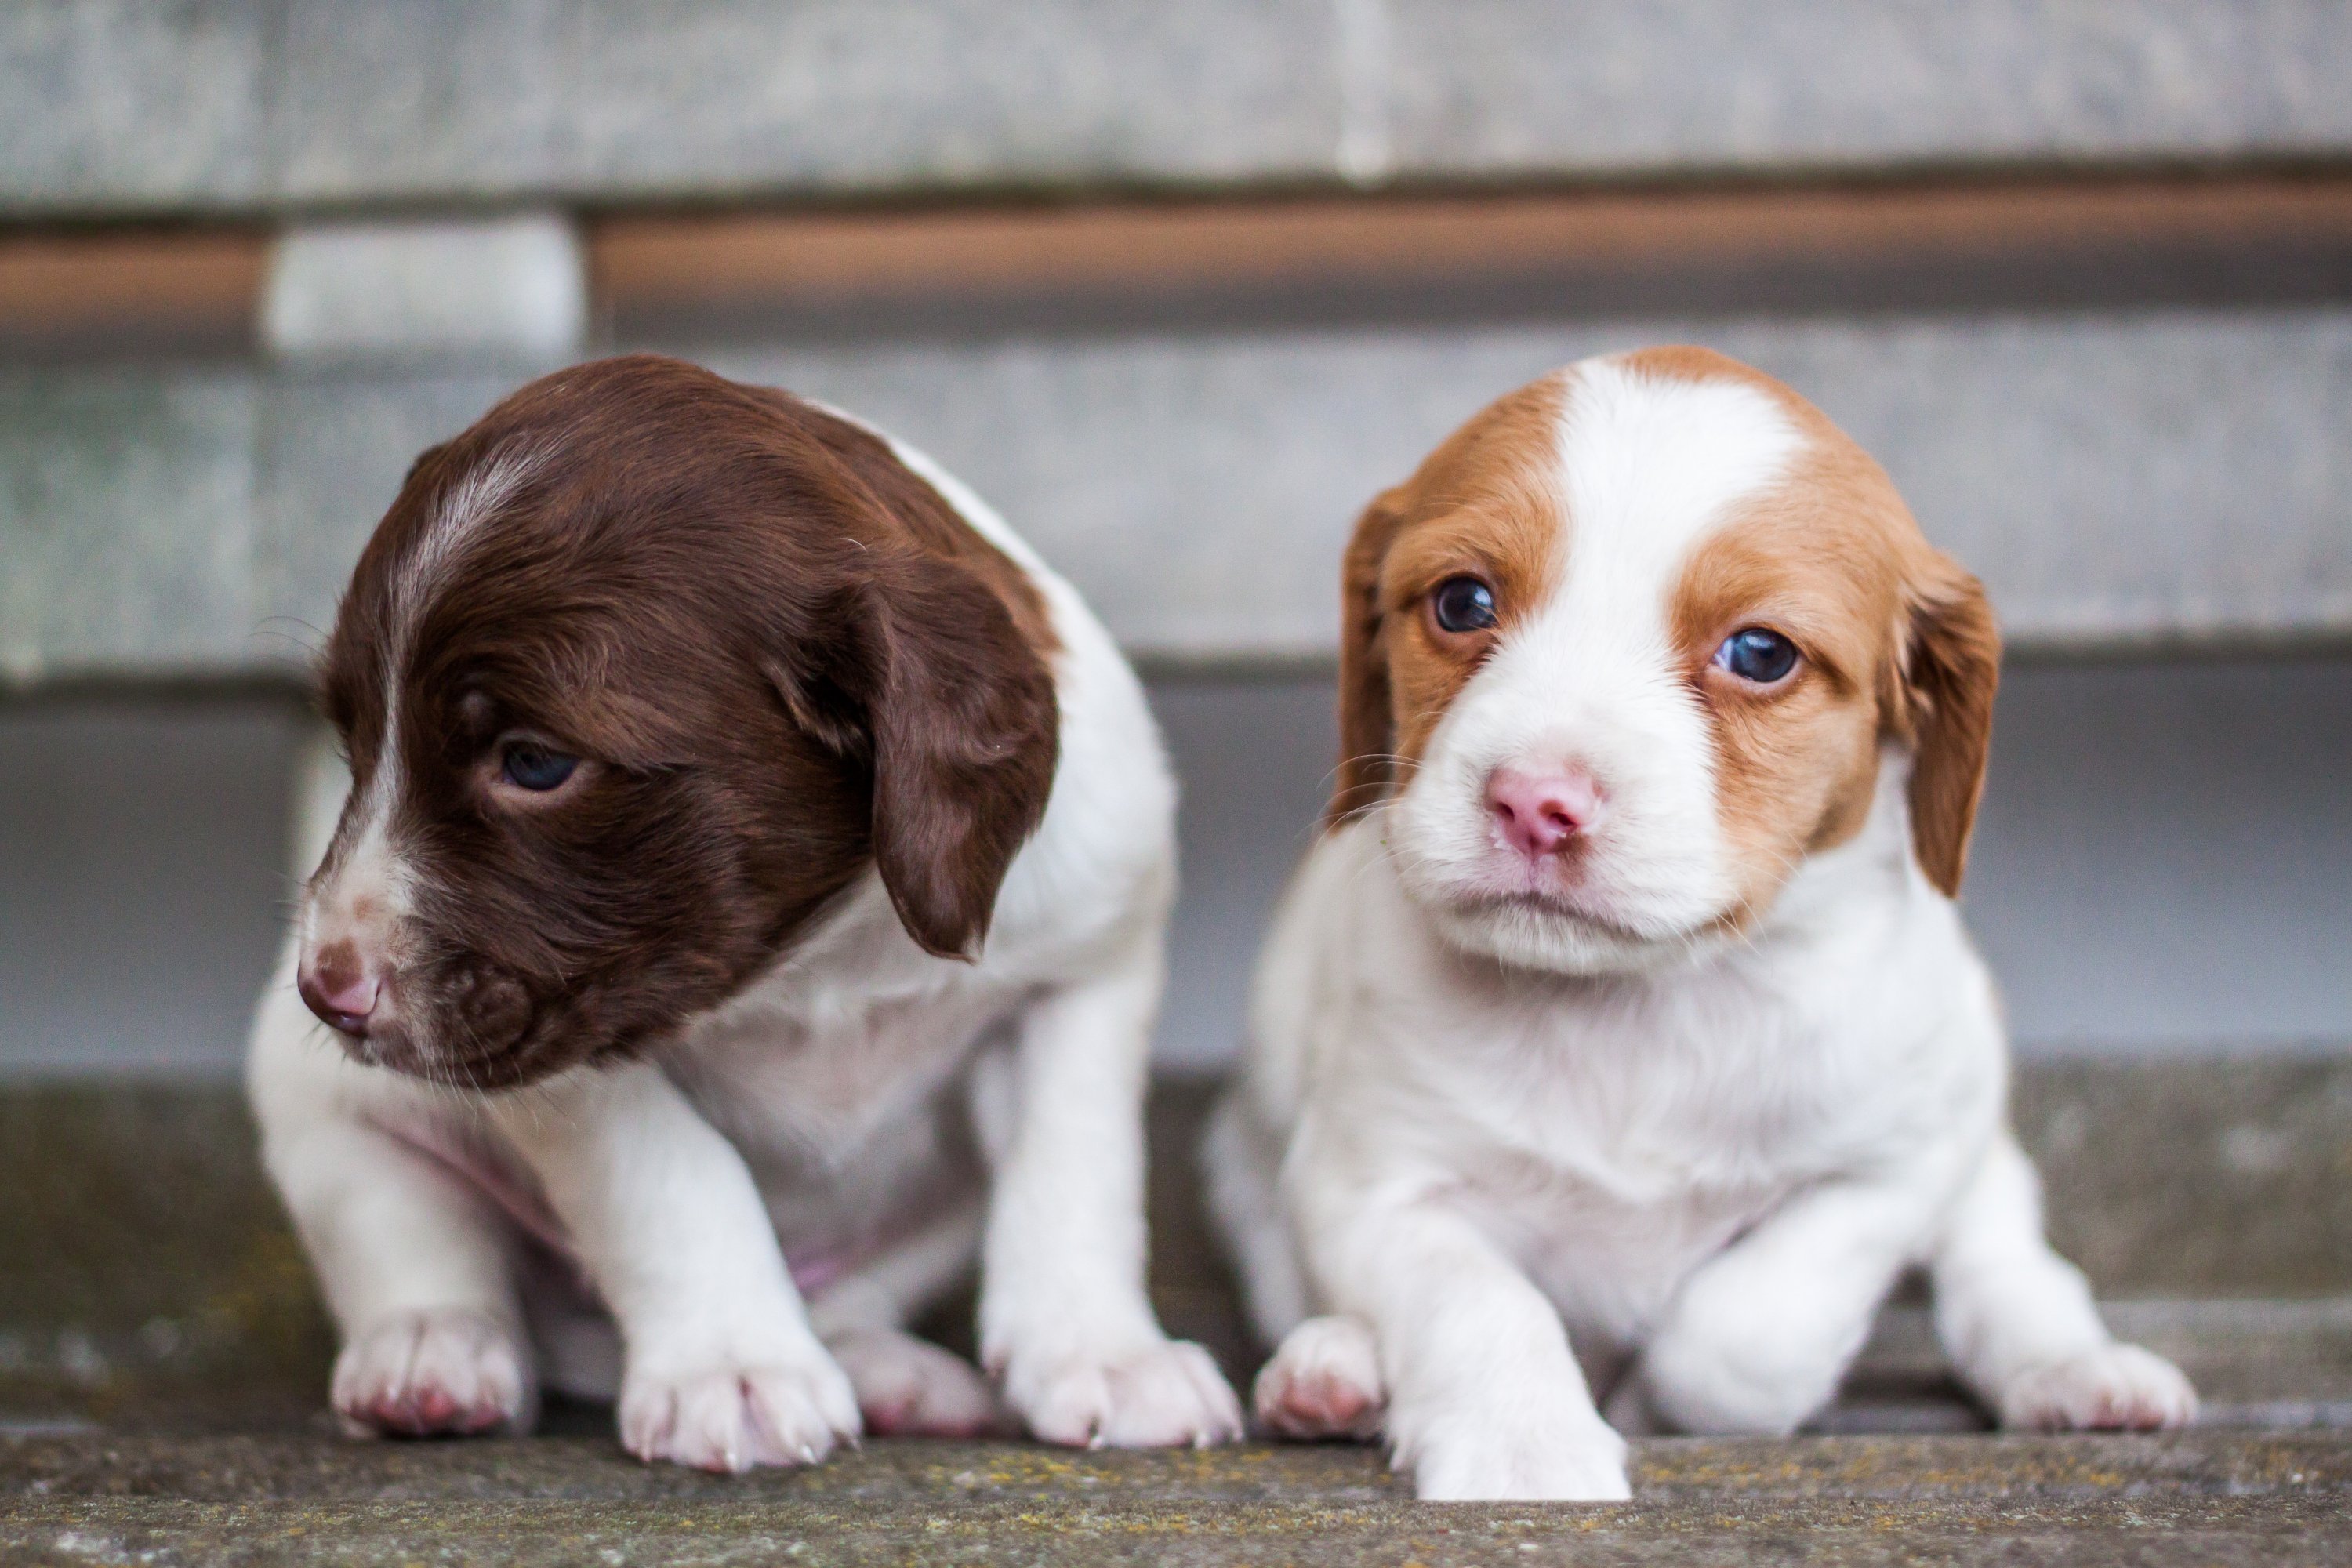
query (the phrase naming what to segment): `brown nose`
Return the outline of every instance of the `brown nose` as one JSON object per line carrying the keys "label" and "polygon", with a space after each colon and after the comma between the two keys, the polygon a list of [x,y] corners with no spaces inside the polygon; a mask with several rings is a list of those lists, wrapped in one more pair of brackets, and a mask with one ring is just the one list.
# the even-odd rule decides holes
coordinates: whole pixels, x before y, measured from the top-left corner
{"label": "brown nose", "polygon": [[299,969],[297,988],[304,1003],[317,1016],[335,1029],[357,1037],[365,1036],[369,1018],[375,1013],[381,994],[381,984],[349,942],[337,942],[319,950]]}

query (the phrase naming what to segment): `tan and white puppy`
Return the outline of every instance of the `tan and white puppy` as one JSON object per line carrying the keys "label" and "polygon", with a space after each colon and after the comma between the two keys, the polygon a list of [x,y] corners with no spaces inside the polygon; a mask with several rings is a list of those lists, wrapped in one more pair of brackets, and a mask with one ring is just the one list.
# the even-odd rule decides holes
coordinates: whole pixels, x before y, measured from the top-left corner
{"label": "tan and white puppy", "polygon": [[1287,1435],[1382,1434],[1424,1498],[1625,1498],[1622,1427],[1785,1434],[1829,1402],[1889,1289],[1910,1265],[1929,1270],[1939,1332],[1962,1378],[2006,1426],[2158,1427],[2189,1420],[2195,1396],[2170,1364],[2107,1336],[2082,1277],[2043,1241],[2036,1178],[2005,1124],[2006,1048],[1994,991],[1954,908],[1986,762],[2000,644],[1978,582],[1928,545],[1882,469],[1794,392],[1718,354],[1685,347],[1586,361],[1511,394],[1481,413],[1362,516],[1344,562],[1340,776],[1325,828],[1280,908],[1254,988],[1245,1063],[1204,1148],[1213,1206],[1243,1269],[1255,1325],[1278,1350],[1256,1385],[1259,1417]]}
{"label": "tan and white puppy", "polygon": [[[810,1462],[864,1430],[962,1434],[994,1426],[998,1394],[1038,1436],[1072,1444],[1203,1443],[1239,1434],[1240,1409],[1204,1352],[1164,1337],[1144,1291],[1142,1093],[1173,878],[1172,787],[1140,687],[1087,606],[982,502],[918,454],[825,409],[670,360],[638,355],[573,367],[527,386],[416,465],[362,557],[324,655],[320,695],[350,763],[348,789],[323,790],[310,877],[279,974],[261,1004],[248,1075],[266,1152],[343,1335],[332,1403],[355,1428],[420,1434],[528,1426],[540,1383],[618,1398],[621,1436],[638,1456],[718,1469]],[[997,1383],[904,1326],[978,1265],[981,1353]]]}

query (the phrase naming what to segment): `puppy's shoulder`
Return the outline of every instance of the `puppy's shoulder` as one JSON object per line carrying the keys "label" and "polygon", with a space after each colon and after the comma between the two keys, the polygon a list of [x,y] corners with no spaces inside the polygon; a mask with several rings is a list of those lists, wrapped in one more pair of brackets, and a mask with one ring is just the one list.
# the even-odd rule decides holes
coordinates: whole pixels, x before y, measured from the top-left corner
{"label": "puppy's shoulder", "polygon": [[1400,994],[1426,988],[1428,955],[1381,846],[1377,820],[1364,816],[1338,823],[1321,833],[1302,859],[1276,906],[1248,994],[1244,1066],[1261,1092],[1285,1106],[1297,1100],[1314,1058],[1346,1048],[1361,1036],[1365,1008],[1377,1013]]}

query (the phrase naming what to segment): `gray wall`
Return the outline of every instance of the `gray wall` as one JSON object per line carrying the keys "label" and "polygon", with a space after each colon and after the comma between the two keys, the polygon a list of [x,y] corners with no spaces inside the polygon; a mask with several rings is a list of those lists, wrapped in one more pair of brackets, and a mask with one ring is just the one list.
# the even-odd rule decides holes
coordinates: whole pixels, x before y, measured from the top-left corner
{"label": "gray wall", "polygon": [[272,958],[280,909],[290,889],[284,862],[299,709],[283,700],[163,704],[110,701],[0,706],[0,1071],[166,1068],[221,1072],[234,1068],[247,1016]]}
{"label": "gray wall", "polygon": [[[2352,1036],[2352,659],[2029,666],[2011,670],[2000,711],[1993,778],[1967,897],[1970,918],[2008,992],[2020,1046],[2028,1052],[2331,1048]],[[162,705],[80,701],[0,708],[0,1071],[233,1070],[251,999],[269,965],[286,880],[281,861],[298,713],[282,699],[253,698]],[[1334,748],[1328,688],[1322,681],[1161,680],[1154,696],[1185,786],[1185,879],[1161,1054],[1169,1063],[1207,1065],[1233,1049],[1248,963],[1266,910],[1311,830]]]}

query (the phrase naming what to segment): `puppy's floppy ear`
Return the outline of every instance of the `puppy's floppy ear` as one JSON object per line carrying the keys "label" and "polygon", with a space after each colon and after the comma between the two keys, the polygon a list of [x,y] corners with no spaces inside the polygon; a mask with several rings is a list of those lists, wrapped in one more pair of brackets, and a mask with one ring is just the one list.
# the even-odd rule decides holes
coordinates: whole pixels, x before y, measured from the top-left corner
{"label": "puppy's floppy ear", "polygon": [[872,773],[872,847],[882,881],[904,926],[921,946],[937,956],[976,957],[989,927],[999,889],[1014,855],[1040,823],[1052,787],[1058,754],[1058,709],[1053,678],[1042,654],[1023,637],[1006,606],[971,570],[949,561],[907,550],[877,561],[847,594],[853,648],[829,673],[856,701]]}
{"label": "puppy's floppy ear", "polygon": [[1897,637],[1895,683],[1901,728],[1912,740],[1914,754],[1908,794],[1915,851],[1929,880],[1948,897],[1958,895],[1988,763],[1994,701],[2000,679],[2000,638],[1993,614],[1979,581],[1940,552],[1930,552],[1927,566],[1907,585]]}
{"label": "puppy's floppy ear", "polygon": [[1334,789],[1323,818],[1327,828],[1382,798],[1390,786],[1395,740],[1393,700],[1383,637],[1381,582],[1386,557],[1404,521],[1402,493],[1391,489],[1376,498],[1359,519],[1342,561],[1339,693],[1339,756]]}

